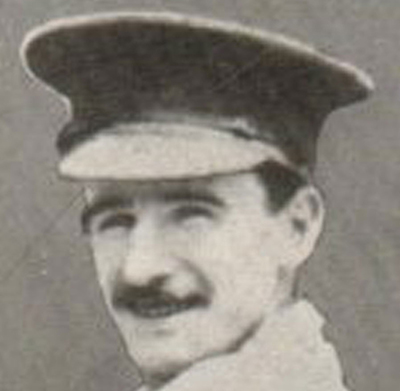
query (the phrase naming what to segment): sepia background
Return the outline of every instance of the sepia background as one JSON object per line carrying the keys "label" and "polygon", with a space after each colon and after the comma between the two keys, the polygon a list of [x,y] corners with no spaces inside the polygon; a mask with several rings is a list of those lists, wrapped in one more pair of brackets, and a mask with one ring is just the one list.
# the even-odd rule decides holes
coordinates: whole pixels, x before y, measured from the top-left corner
{"label": "sepia background", "polygon": [[343,364],[348,384],[353,391],[398,391],[400,379],[400,179],[400,1],[392,0],[98,0],[0,0],[0,390],[5,391],[133,391],[137,383],[136,373],[124,352],[116,331],[107,316],[95,280],[87,245],[79,230],[78,214],[82,206],[79,186],[59,181],[55,171],[57,158],[53,144],[56,132],[66,120],[65,108],[57,96],[26,75],[20,63],[19,46],[26,32],[36,25],[53,18],[89,12],[134,9],[178,11],[238,21],[288,34],[313,43],[320,48],[359,65],[372,74],[376,83],[376,93],[368,102],[335,112],[326,124],[320,143],[317,177],[326,195],[328,206],[328,222],[317,252],[302,271],[301,292],[312,300],[328,319],[327,337],[334,342]]}

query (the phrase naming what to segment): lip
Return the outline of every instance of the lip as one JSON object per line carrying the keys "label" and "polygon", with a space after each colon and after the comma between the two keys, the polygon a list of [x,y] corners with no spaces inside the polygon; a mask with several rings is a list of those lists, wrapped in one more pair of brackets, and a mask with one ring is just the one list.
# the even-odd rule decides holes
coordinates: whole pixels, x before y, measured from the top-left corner
{"label": "lip", "polygon": [[192,310],[196,307],[192,303],[186,302],[180,303],[171,303],[169,304],[165,303],[161,303],[153,305],[149,305],[145,303],[137,303],[135,306],[131,307],[131,311],[134,315],[142,318],[151,319],[167,318],[184,312]]}
{"label": "lip", "polygon": [[186,312],[205,307],[208,302],[205,298],[199,295],[193,295],[182,299],[178,299],[169,295],[133,295],[119,296],[117,295],[113,300],[113,304],[114,308],[118,308],[128,312],[137,317],[147,319],[159,319],[166,318]]}

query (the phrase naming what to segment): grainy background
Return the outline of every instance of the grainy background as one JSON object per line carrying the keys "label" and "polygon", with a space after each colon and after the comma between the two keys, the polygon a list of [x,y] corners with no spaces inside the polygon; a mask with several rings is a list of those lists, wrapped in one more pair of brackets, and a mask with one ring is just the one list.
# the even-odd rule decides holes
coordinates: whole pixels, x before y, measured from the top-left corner
{"label": "grainy background", "polygon": [[66,118],[65,108],[55,96],[25,74],[19,62],[18,47],[25,33],[31,28],[49,19],[87,12],[130,9],[171,10],[235,20],[293,35],[361,66],[373,74],[377,87],[376,95],[369,102],[335,113],[328,122],[320,142],[318,177],[328,199],[328,223],[317,253],[302,272],[301,288],[329,319],[327,334],[337,346],[350,387],[356,391],[397,391],[400,383],[400,244],[398,236],[400,201],[400,4],[397,0],[168,0],[0,0],[0,333],[0,390],[5,391],[124,391],[133,390],[137,384],[135,373],[105,312],[95,280],[86,244],[79,234],[77,218],[81,203],[78,186],[60,182],[55,172],[56,155],[53,147],[54,135]]}

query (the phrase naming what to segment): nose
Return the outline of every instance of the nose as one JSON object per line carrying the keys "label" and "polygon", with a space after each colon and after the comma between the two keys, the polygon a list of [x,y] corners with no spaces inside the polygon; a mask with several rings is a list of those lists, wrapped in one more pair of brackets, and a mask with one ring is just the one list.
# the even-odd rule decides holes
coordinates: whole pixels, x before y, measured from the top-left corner
{"label": "nose", "polygon": [[149,286],[161,281],[166,282],[175,273],[178,266],[177,260],[170,254],[168,247],[164,240],[161,232],[153,221],[147,220],[138,223],[133,229],[129,237],[125,256],[120,265],[119,270],[119,278],[126,284],[131,286],[142,287]]}

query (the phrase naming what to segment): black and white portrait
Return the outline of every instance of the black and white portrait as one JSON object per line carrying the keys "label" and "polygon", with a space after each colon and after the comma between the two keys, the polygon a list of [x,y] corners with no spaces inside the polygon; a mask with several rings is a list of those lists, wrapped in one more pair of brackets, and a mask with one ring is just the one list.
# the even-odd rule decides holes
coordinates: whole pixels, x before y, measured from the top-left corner
{"label": "black and white portrait", "polygon": [[400,271],[397,242],[399,173],[398,40],[399,5],[394,4],[307,1],[278,3],[270,1],[182,3],[84,1],[15,3],[6,0],[0,6],[4,41],[0,46],[1,201],[0,208],[3,219],[1,231],[0,381],[5,391],[34,390],[240,391],[395,391],[400,378],[397,369],[400,356]]}

